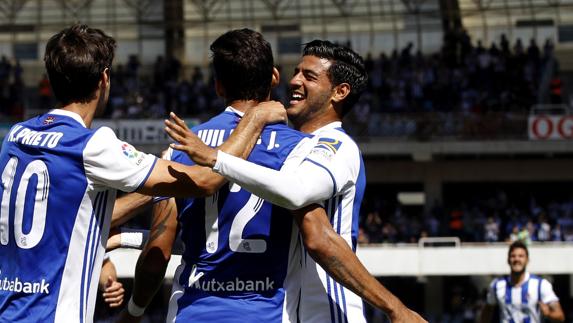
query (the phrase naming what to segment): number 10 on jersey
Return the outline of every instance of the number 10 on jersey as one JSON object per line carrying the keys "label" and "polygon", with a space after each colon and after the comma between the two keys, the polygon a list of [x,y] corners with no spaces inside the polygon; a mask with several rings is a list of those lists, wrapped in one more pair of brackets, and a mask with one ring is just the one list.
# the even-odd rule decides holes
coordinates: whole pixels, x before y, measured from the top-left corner
{"label": "number 10 on jersey", "polygon": [[[14,219],[13,228],[15,241],[17,246],[23,249],[28,249],[32,248],[38,244],[42,238],[45,229],[48,197],[49,193],[50,182],[48,170],[46,164],[40,160],[35,160],[26,165],[25,169],[21,175],[18,187],[15,192],[16,196],[14,206]],[[16,172],[19,160],[13,156],[7,163],[2,173],[1,177],[3,190],[0,211],[0,245],[8,245],[10,236],[10,226],[9,222],[10,204],[11,197],[16,176]],[[31,228],[28,233],[24,233],[24,214],[26,195],[30,180],[36,174],[37,180],[34,201],[32,223]]]}

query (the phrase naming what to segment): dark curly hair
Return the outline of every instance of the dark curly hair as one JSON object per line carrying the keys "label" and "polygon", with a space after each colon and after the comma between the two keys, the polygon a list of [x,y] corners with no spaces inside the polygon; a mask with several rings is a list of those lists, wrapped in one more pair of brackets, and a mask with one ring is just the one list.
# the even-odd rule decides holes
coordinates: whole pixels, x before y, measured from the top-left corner
{"label": "dark curly hair", "polygon": [[303,56],[309,55],[330,60],[332,63],[328,71],[328,76],[331,83],[336,86],[342,83],[349,83],[351,90],[349,94],[343,102],[343,116],[347,114],[352,108],[366,88],[368,76],[361,56],[349,48],[323,40],[313,40],[305,45],[303,52]]}

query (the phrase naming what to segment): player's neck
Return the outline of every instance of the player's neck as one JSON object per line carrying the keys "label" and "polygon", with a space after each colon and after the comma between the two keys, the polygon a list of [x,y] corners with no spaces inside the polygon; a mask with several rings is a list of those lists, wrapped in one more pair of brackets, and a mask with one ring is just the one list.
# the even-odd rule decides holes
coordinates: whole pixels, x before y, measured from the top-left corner
{"label": "player's neck", "polygon": [[517,286],[522,284],[525,280],[527,275],[526,271],[522,271],[524,272],[512,272],[510,275],[510,283],[511,281],[512,286]]}
{"label": "player's neck", "polygon": [[311,133],[333,122],[342,121],[338,115],[332,108],[323,113],[315,116],[299,124],[293,121],[293,124],[297,130],[306,133]]}
{"label": "player's neck", "polygon": [[92,123],[97,106],[97,100],[92,100],[92,101],[84,103],[77,102],[71,103],[61,108],[62,110],[66,110],[78,114],[82,119],[86,127],[90,128]]}
{"label": "player's neck", "polygon": [[258,105],[261,102],[254,100],[235,100],[233,101],[229,101],[227,102],[227,106],[231,106],[235,109],[244,113],[249,109]]}

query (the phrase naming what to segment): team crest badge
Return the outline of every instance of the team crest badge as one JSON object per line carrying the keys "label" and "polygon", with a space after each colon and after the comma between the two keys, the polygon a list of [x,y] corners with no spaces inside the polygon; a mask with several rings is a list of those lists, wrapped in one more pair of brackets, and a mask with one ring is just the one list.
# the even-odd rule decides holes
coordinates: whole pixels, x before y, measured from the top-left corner
{"label": "team crest badge", "polygon": [[55,119],[56,118],[52,116],[48,116],[43,122],[44,125],[48,125],[54,123]]}

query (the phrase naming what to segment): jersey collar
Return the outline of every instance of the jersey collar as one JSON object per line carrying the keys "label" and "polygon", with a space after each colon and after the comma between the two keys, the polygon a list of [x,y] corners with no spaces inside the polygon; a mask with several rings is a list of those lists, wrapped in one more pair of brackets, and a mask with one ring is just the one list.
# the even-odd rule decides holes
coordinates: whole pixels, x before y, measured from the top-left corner
{"label": "jersey collar", "polygon": [[52,114],[66,116],[72,118],[80,123],[83,127],[87,128],[83,120],[80,115],[74,112],[66,110],[60,109],[54,109],[50,111],[49,110],[48,114]]}
{"label": "jersey collar", "polygon": [[242,118],[244,116],[244,112],[240,111],[236,109],[231,106],[228,106],[225,110],[226,112],[230,112],[234,113],[238,115]]}

